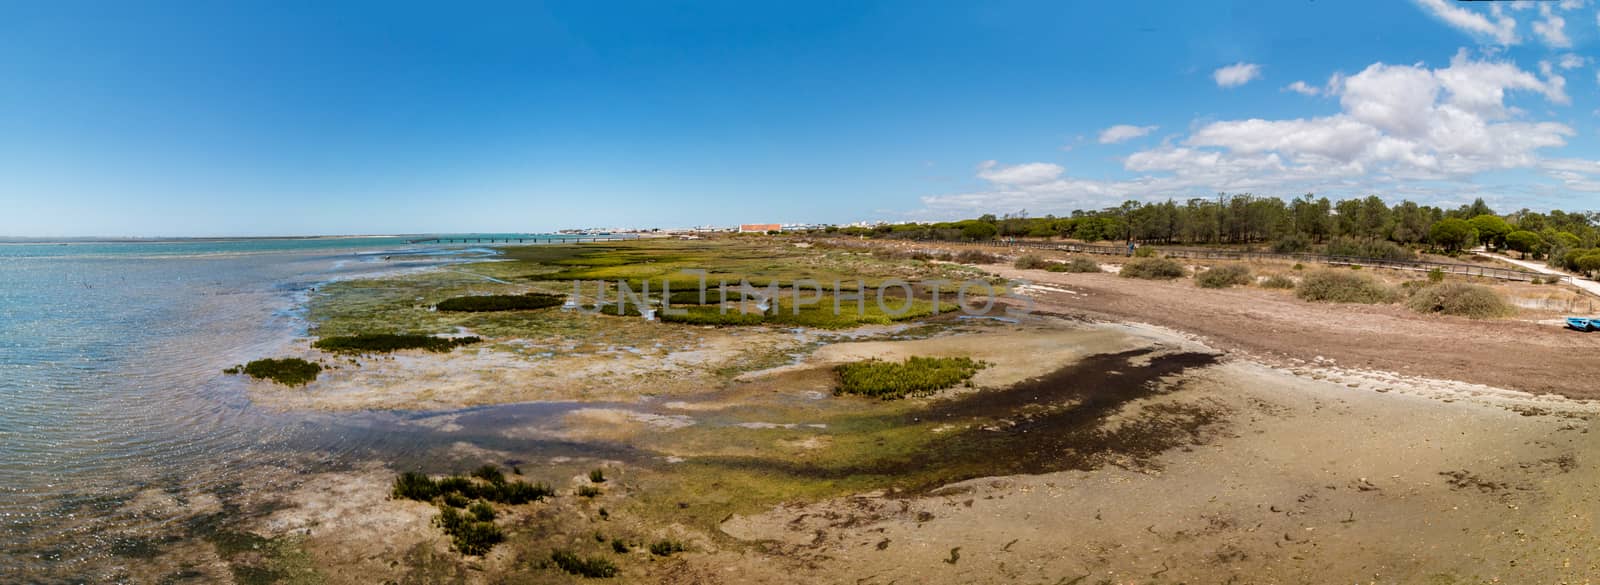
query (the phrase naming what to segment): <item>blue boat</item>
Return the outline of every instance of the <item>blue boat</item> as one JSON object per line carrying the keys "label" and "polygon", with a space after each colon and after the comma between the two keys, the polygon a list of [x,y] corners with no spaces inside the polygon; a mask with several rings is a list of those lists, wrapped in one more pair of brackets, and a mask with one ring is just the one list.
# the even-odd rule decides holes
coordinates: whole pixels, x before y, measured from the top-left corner
{"label": "blue boat", "polygon": [[1568,327],[1580,331],[1592,331],[1600,328],[1600,323],[1597,323],[1600,319],[1593,319],[1573,317],[1568,317],[1566,320]]}

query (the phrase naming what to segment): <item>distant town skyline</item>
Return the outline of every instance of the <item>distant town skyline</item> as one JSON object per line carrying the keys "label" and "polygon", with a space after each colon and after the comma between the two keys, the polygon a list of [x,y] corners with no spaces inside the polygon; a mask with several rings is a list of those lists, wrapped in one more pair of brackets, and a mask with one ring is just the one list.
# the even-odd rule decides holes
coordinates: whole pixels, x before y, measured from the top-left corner
{"label": "distant town skyline", "polygon": [[1483,198],[1497,209],[1600,208],[1600,77],[1593,51],[1600,24],[1596,2],[1356,1],[1347,2],[921,3],[790,4],[506,3],[453,13],[435,6],[364,2],[286,9],[272,4],[145,2],[103,5],[14,1],[0,8],[0,134],[0,236],[246,236],[550,231],[584,225],[684,226],[778,221],[832,223],[953,219],[1026,210],[1035,216],[1142,201],[1247,193],[1290,198],[1309,191],[1335,199],[1370,194],[1448,207]]}

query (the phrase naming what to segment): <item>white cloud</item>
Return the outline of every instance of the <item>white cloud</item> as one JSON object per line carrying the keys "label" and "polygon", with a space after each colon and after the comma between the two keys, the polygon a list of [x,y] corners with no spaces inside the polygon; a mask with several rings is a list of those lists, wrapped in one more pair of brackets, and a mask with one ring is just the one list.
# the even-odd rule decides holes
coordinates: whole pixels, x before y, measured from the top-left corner
{"label": "white cloud", "polygon": [[1065,171],[1061,166],[1049,163],[1029,163],[1009,166],[1001,165],[995,161],[991,160],[979,164],[978,177],[996,184],[1005,185],[1028,185],[1042,183],[1054,180]]}
{"label": "white cloud", "polygon": [[1118,143],[1145,136],[1156,130],[1158,126],[1138,126],[1122,124],[1109,127],[1100,133],[1098,140],[1100,144],[1109,144]]}
{"label": "white cloud", "polygon": [[1533,30],[1548,47],[1555,48],[1570,48],[1572,44],[1565,31],[1565,19],[1556,13],[1549,2],[1539,3],[1539,12],[1543,20],[1537,21],[1532,24]]}
{"label": "white cloud", "polygon": [[1473,179],[1485,173],[1519,169],[1541,173],[1552,182],[1506,187],[1564,193],[1600,189],[1600,161],[1543,157],[1541,152],[1565,146],[1576,131],[1561,122],[1528,119],[1528,114],[1505,104],[1508,94],[1532,94],[1554,104],[1567,103],[1564,82],[1553,63],[1542,63],[1539,75],[1505,61],[1474,59],[1462,50],[1444,67],[1375,63],[1353,76],[1332,76],[1327,89],[1304,86],[1339,98],[1340,113],[1311,118],[1220,120],[1197,125],[1187,136],[1127,155],[1121,162],[1126,179],[1093,179],[1069,176],[1058,164],[1036,163],[1002,166],[990,160],[979,167],[978,176],[990,184],[975,192],[923,197],[926,213],[951,216],[1002,209],[1026,208],[1043,214],[1114,205],[1125,199],[1158,199],[1206,196],[1220,191],[1286,195],[1311,192],[1348,196],[1377,192],[1435,202],[1449,202],[1484,191]]}
{"label": "white cloud", "polygon": [[1502,12],[1498,4],[1492,5],[1490,15],[1486,16],[1449,0],[1415,0],[1418,4],[1449,25],[1468,32],[1481,38],[1489,39],[1502,46],[1514,45],[1520,42],[1516,29],[1516,20]]}
{"label": "white cloud", "polygon": [[1315,96],[1320,94],[1321,90],[1302,81],[1298,80],[1283,88],[1286,91],[1292,91],[1304,95]]}
{"label": "white cloud", "polygon": [[1559,59],[1558,65],[1561,69],[1568,70],[1579,68],[1589,64],[1590,58],[1571,53],[1563,54]]}
{"label": "white cloud", "polygon": [[1241,62],[1222,67],[1213,72],[1213,78],[1219,87],[1229,88],[1239,86],[1261,77],[1261,65],[1250,63]]}

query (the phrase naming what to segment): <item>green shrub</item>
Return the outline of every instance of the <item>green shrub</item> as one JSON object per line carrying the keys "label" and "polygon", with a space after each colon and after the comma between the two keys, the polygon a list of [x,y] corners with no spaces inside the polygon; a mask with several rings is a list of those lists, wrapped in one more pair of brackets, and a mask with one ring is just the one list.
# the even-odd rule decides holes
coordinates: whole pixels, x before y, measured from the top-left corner
{"label": "green shrub", "polygon": [[597,487],[589,485],[582,486],[579,486],[576,490],[576,496],[587,498],[593,498],[602,494],[602,490]]}
{"label": "green shrub", "polygon": [[428,351],[441,353],[448,352],[456,347],[480,342],[481,338],[474,336],[455,338],[444,338],[427,335],[405,334],[385,334],[384,333],[326,337],[320,339],[312,344],[314,348],[337,353],[384,353],[409,349],[424,349]]}
{"label": "green shrub", "polygon": [[1204,288],[1227,288],[1238,285],[1247,285],[1253,282],[1250,269],[1244,265],[1232,264],[1211,268],[1195,276],[1198,285]]}
{"label": "green shrub", "polygon": [[1302,253],[1311,249],[1312,245],[1310,238],[1302,234],[1295,233],[1284,237],[1275,242],[1272,249],[1276,253],[1285,254]]}
{"label": "green shrub", "polygon": [[490,502],[511,505],[518,505],[539,500],[554,495],[554,491],[544,483],[530,484],[522,480],[506,481],[498,468],[486,466],[474,471],[473,476],[484,481],[474,481],[473,477],[449,476],[434,480],[423,474],[414,472],[403,473],[396,479],[392,494],[396,498],[424,501],[433,501],[437,498],[455,507],[466,507],[471,500],[480,499]]}
{"label": "green shrub", "polygon": [[462,554],[472,556],[483,556],[495,545],[504,540],[504,534],[499,527],[491,522],[476,520],[457,511],[453,508],[440,506],[440,514],[434,521],[451,539],[453,548]]}
{"label": "green shrub", "polygon": [[476,520],[482,522],[488,522],[495,519],[496,513],[493,507],[487,502],[480,500],[470,505],[467,509],[468,513]]}
{"label": "green shrub", "polygon": [[611,578],[617,575],[618,569],[610,560],[599,557],[583,558],[569,551],[558,549],[551,552],[551,561],[564,572],[586,578]]}
{"label": "green shrub", "polygon": [[1017,258],[1014,263],[1014,267],[1020,269],[1038,269],[1046,267],[1046,261],[1040,256],[1032,254],[1025,254]]}
{"label": "green shrub", "polygon": [[872,359],[836,366],[835,370],[840,379],[840,385],[835,389],[836,394],[854,394],[885,399],[894,399],[929,393],[955,386],[968,380],[988,364],[966,357],[941,358],[931,357],[911,357],[902,362],[890,362]]}
{"label": "green shrub", "polygon": [[1440,283],[1444,281],[1445,275],[1443,271],[1439,268],[1434,268],[1428,271],[1428,280],[1433,283]]}
{"label": "green shrub", "polygon": [[681,543],[671,540],[660,540],[650,545],[649,549],[652,554],[658,556],[669,556],[675,553],[685,551],[685,547]]}
{"label": "green shrub", "polygon": [[1184,277],[1189,272],[1183,265],[1171,259],[1157,258],[1142,258],[1125,262],[1120,272],[1121,277],[1157,280],[1170,280]]}
{"label": "green shrub", "polygon": [[604,483],[606,480],[603,470],[598,468],[593,470],[589,474],[589,478],[592,483]]}
{"label": "green shrub", "polygon": [[1140,246],[1135,248],[1134,256],[1137,258],[1152,258],[1157,257],[1157,248],[1146,246]]}
{"label": "green shrub", "polygon": [[626,543],[619,539],[613,539],[610,544],[613,551],[618,554],[626,554],[631,552],[631,548]]}
{"label": "green shrub", "polygon": [[1406,302],[1407,306],[1414,311],[1421,313],[1437,313],[1483,319],[1503,317],[1513,314],[1516,310],[1499,295],[1487,287],[1463,283],[1448,283],[1427,286],[1417,289]]}
{"label": "green shrub", "polygon": [[1297,271],[1301,271],[1305,269],[1304,265],[1300,263],[1297,263],[1292,266],[1293,270]]}
{"label": "green shrub", "polygon": [[319,364],[298,358],[283,358],[281,359],[266,359],[254,360],[241,367],[231,368],[228,373],[243,373],[255,379],[268,379],[287,386],[303,386],[315,380],[323,369]]}
{"label": "green shrub", "polygon": [[471,476],[488,482],[492,484],[501,484],[505,483],[505,478],[504,474],[498,466],[491,464],[485,464],[471,472]]}
{"label": "green shrub", "polygon": [[1323,269],[1307,274],[1296,287],[1296,295],[1305,301],[1320,302],[1380,304],[1394,302],[1397,295],[1392,288],[1367,275]]}
{"label": "green shrub", "polygon": [[436,305],[436,310],[451,312],[487,312],[529,310],[534,310],[564,305],[566,298],[560,295],[541,293],[528,293],[520,295],[484,295],[457,297],[444,300]]}
{"label": "green shrub", "polygon": [[961,252],[955,256],[955,261],[959,263],[970,264],[993,264],[1000,263],[1003,259],[997,255],[980,250],[968,249]]}
{"label": "green shrub", "polygon": [[1074,258],[1065,263],[1051,263],[1046,267],[1046,271],[1055,272],[1078,273],[1098,273],[1102,271],[1098,263],[1092,260],[1085,258]]}
{"label": "green shrub", "polygon": [[1295,288],[1296,284],[1294,280],[1286,276],[1273,274],[1267,277],[1260,282],[1260,287],[1268,289],[1291,289]]}
{"label": "green shrub", "polygon": [[421,501],[431,501],[440,494],[439,489],[433,480],[426,475],[418,472],[404,472],[396,479],[392,492],[392,496],[397,499],[407,499]]}

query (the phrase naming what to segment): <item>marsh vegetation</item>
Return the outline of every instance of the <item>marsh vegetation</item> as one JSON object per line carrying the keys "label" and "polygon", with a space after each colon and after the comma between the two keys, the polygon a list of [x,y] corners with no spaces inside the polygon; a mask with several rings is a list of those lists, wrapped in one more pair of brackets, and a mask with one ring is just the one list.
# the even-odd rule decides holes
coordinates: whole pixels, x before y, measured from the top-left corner
{"label": "marsh vegetation", "polygon": [[887,400],[927,394],[952,387],[968,381],[988,364],[966,357],[926,357],[912,356],[901,362],[893,362],[873,359],[836,366],[835,370],[839,377],[839,383],[835,394],[850,394],[879,398]]}
{"label": "marsh vegetation", "polygon": [[412,349],[423,349],[431,352],[446,353],[455,348],[480,342],[481,338],[473,336],[451,338],[414,334],[365,333],[345,336],[324,337],[311,344],[314,348],[329,352],[357,354],[374,353],[388,353],[396,351]]}
{"label": "marsh vegetation", "polygon": [[289,387],[303,386],[315,380],[323,369],[320,364],[297,358],[257,359],[243,365],[225,369],[224,374],[243,374],[255,379],[266,379]]}
{"label": "marsh vegetation", "polygon": [[488,312],[534,310],[562,306],[567,298],[560,295],[545,293],[527,293],[519,295],[478,295],[449,298],[436,304],[436,310],[451,312]]}

